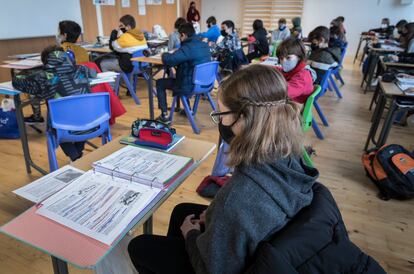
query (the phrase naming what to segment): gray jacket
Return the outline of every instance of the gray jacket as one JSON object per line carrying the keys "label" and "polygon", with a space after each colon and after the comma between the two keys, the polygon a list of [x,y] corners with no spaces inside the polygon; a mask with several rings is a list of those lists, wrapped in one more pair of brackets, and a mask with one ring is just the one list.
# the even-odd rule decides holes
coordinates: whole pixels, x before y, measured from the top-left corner
{"label": "gray jacket", "polygon": [[241,166],[236,169],[231,179],[217,194],[214,200],[208,208],[206,214],[205,231],[192,230],[187,234],[186,246],[191,262],[196,273],[226,274],[241,273],[246,267],[248,260],[252,258],[259,242],[282,228],[301,209],[311,203],[313,197],[312,186],[318,175],[318,170],[305,167],[295,158],[290,157],[271,164],[251,166]]}

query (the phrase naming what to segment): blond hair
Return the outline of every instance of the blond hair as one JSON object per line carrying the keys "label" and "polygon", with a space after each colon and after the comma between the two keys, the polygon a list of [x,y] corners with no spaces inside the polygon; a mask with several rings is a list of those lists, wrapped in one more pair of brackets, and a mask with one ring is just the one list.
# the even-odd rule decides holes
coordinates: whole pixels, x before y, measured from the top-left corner
{"label": "blond hair", "polygon": [[303,135],[301,125],[300,106],[287,97],[287,84],[284,78],[279,71],[264,65],[252,65],[233,74],[223,82],[220,88],[220,98],[223,104],[236,114],[233,115],[236,120],[240,116],[241,128],[241,133],[235,136],[230,143],[230,148],[228,154],[228,166],[237,166],[241,164],[258,164],[270,162],[275,162],[277,159],[286,157],[290,155],[301,155]]}

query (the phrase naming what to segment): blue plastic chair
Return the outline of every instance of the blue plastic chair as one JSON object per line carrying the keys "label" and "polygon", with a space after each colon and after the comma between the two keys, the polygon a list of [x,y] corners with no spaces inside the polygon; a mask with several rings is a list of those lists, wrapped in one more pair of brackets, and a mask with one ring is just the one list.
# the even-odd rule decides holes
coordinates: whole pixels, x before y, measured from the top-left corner
{"label": "blue plastic chair", "polygon": [[[136,90],[138,79],[138,75],[142,74],[145,78],[145,74],[143,74],[141,69],[147,67],[149,63],[141,63],[140,67],[139,62],[133,61],[135,62],[132,62],[133,67],[133,71],[129,73],[123,72],[120,73],[120,77],[116,80],[115,88],[115,92],[119,95],[119,91],[120,79],[122,78],[126,85],[129,92],[137,105],[140,105],[140,101],[137,95],[136,94]],[[143,51],[145,50],[140,50],[138,51],[137,51],[132,54],[132,58],[144,56]]]}
{"label": "blue plastic chair", "polygon": [[[210,93],[214,86],[218,69],[219,62],[215,61],[201,64],[195,66],[193,74],[193,80],[194,88],[192,94],[188,95],[182,95],[178,98],[174,96],[169,119],[172,122],[177,102],[177,100],[181,100],[187,117],[192,127],[194,133],[199,134],[200,130],[197,126],[194,119],[195,114],[196,114],[201,96],[206,96],[213,110],[216,110],[216,107]],[[190,100],[192,96],[196,96],[192,110],[190,104]]]}
{"label": "blue plastic chair", "polygon": [[335,91],[336,95],[340,98],[343,98],[342,94],[340,91],[338,86],[335,81],[334,77],[339,81],[340,81],[343,86],[345,83],[343,80],[343,79],[340,74],[340,72],[342,68],[343,60],[344,60],[348,44],[346,42],[342,48],[341,47],[341,52],[342,52],[340,61],[337,67],[333,68],[331,75],[329,79],[329,89]]}
{"label": "blue plastic chair", "polygon": [[[321,86],[321,90],[317,97],[315,99],[313,103],[314,106],[318,114],[324,125],[325,126],[329,126],[327,119],[324,114],[318,102],[319,98],[323,96],[326,92],[328,88],[329,84],[329,77],[330,79],[332,73],[332,69],[328,69],[325,73],[319,85]],[[315,120],[316,119],[313,119],[312,126],[315,133],[319,139],[324,139],[324,137]]]}
{"label": "blue plastic chair", "polygon": [[109,121],[111,116],[110,111],[109,93],[95,93],[93,94],[87,94],[70,96],[48,101],[48,116],[47,143],[50,172],[58,169],[58,165],[55,152],[59,144],[66,142],[79,142],[84,141],[101,136],[103,145],[112,140],[110,132]]}

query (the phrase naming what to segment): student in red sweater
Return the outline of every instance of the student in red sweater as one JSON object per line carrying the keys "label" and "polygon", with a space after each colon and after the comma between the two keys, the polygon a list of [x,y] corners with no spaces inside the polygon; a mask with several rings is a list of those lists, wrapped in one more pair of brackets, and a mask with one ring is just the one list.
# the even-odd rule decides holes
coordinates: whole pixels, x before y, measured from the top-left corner
{"label": "student in red sweater", "polygon": [[304,104],[310,94],[312,94],[314,88],[313,83],[316,78],[316,73],[306,63],[306,52],[304,44],[299,39],[291,37],[283,41],[279,46],[276,53],[281,65],[280,70],[288,83],[288,96],[294,101],[298,103]]}

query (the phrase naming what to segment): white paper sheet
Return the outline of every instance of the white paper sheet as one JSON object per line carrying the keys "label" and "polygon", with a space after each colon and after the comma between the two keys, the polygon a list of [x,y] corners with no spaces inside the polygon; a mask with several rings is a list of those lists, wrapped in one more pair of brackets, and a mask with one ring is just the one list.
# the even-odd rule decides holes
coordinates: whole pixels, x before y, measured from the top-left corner
{"label": "white paper sheet", "polygon": [[15,194],[35,203],[39,203],[62,189],[68,185],[83,174],[85,172],[69,165],[67,165],[25,186],[20,188],[13,191]]}
{"label": "white paper sheet", "polygon": [[135,146],[127,146],[93,164],[94,168],[99,172],[114,174],[115,177],[122,177],[126,179],[131,179],[145,184],[145,183],[160,187],[172,177],[185,167],[191,160],[191,158],[174,155],[153,150],[140,148]]}
{"label": "white paper sheet", "polygon": [[37,213],[83,234],[109,245],[120,235],[127,226],[155,197],[161,190],[156,188],[152,188],[147,186],[134,184],[127,180],[109,176],[101,173],[95,173],[92,171],[88,171],[63,190],[55,194],[43,202]]}
{"label": "white paper sheet", "polygon": [[39,60],[25,59],[23,59],[18,61],[9,63],[9,65],[24,66],[29,67],[33,67],[42,66],[42,63],[39,58]]}

